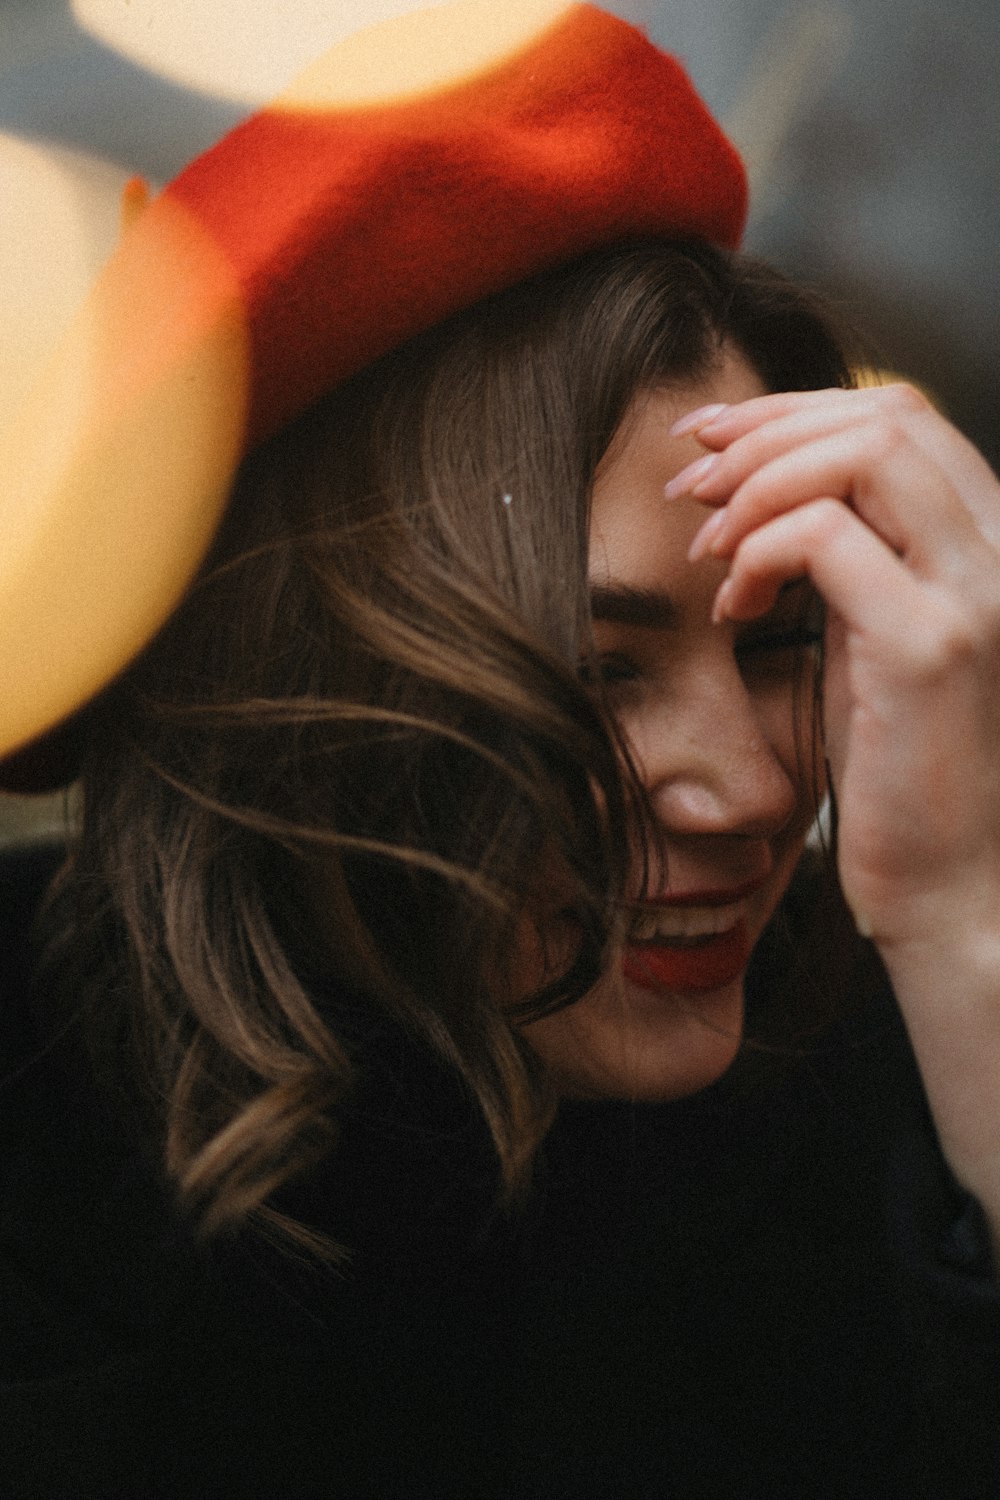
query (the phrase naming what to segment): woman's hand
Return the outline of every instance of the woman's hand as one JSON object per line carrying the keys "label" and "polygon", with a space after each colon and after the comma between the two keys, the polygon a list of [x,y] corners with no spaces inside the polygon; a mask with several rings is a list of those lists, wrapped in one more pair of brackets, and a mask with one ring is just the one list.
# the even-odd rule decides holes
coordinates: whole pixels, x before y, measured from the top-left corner
{"label": "woman's hand", "polygon": [[1000,1224],[1000,483],[977,451],[916,392],[903,385],[876,389],[780,394],[687,415],[673,431],[693,433],[711,453],[673,480],[667,495],[690,494],[715,510],[691,545],[692,560],[711,554],[732,560],[715,603],[716,619],[747,620],[767,611],[785,580],[808,575],[828,610],[824,695],[825,737],[839,810],[838,859],[844,892],[862,930],[874,937],[882,952],[910,1028],[951,1163]]}

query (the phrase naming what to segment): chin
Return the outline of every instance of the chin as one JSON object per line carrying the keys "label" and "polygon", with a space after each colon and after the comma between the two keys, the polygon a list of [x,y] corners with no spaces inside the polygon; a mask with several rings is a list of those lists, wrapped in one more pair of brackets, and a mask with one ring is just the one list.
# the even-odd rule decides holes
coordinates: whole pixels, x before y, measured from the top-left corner
{"label": "chin", "polygon": [[717,1082],[734,1062],[743,1038],[745,1008],[742,975],[718,989],[694,994],[647,990],[625,980],[606,979],[574,1005],[523,1028],[525,1038],[547,1066],[561,1096],[571,1099],[627,1099],[640,1102],[667,1102],[689,1096]]}

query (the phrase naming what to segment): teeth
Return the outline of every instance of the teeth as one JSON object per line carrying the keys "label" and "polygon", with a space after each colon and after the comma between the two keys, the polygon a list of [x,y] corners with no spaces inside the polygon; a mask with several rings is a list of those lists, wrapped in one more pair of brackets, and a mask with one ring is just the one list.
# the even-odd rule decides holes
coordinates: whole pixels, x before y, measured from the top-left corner
{"label": "teeth", "polygon": [[670,907],[646,908],[634,918],[629,933],[634,941],[643,942],[664,939],[692,938],[719,934],[731,930],[743,914],[742,902],[724,906],[700,907]]}

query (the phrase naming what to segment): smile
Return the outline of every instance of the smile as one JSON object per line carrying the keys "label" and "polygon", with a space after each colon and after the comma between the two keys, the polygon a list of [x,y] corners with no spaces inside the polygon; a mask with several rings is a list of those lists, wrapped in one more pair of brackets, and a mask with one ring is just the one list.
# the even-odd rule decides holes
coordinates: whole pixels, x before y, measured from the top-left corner
{"label": "smile", "polygon": [[690,907],[645,909],[634,918],[623,954],[623,975],[630,983],[651,992],[705,993],[725,986],[738,979],[747,966],[753,947],[747,924],[745,903],[741,902],[723,906]]}

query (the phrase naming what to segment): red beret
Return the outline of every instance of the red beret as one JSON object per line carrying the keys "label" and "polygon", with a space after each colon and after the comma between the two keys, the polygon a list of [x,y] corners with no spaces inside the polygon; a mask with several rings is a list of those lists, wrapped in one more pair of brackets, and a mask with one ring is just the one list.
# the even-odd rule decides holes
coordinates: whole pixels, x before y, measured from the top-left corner
{"label": "red beret", "polygon": [[746,179],[740,159],[699,98],[683,68],[629,24],[589,4],[573,5],[543,34],[498,64],[451,87],[398,102],[330,110],[267,109],[251,117],[180,174],[164,195],[181,203],[222,249],[241,289],[249,325],[252,363],[248,445],[279,427],[328,388],[441,318],[539,270],[616,239],[640,235],[693,235],[733,248],[740,238],[746,214]]}
{"label": "red beret", "polygon": [[[140,405],[167,451],[170,403],[155,380],[185,384],[186,359],[232,325],[241,361],[222,397],[231,410],[232,443],[217,445],[215,493],[220,509],[241,453],[285,424],[328,389],[402,342],[479,299],[595,247],[636,236],[695,236],[732,248],[738,243],[746,213],[746,179],[740,159],[697,95],[683,68],[631,25],[591,5],[536,2],[527,9],[548,23],[448,84],[410,89],[372,103],[371,88],[352,98],[339,87],[348,49],[335,49],[317,65],[318,99],[297,85],[190,164],[141,214],[119,274],[119,303],[128,307],[131,283],[156,287],[159,249],[185,224],[212,269],[198,286],[199,249],[185,271],[166,271],[189,279],[195,291],[173,309],[174,280],[161,283],[151,322],[129,336],[135,368],[154,371],[145,387],[114,376],[107,388]],[[455,0],[374,28],[362,45],[370,82],[397,72],[401,48],[451,50],[451,42],[474,38],[500,0]],[[127,645],[109,648],[86,684],[72,683],[48,723],[91,695],[164,622],[210,537],[212,508],[208,506],[197,546],[176,572],[160,604],[130,619]],[[57,733],[42,736],[0,765],[0,788],[41,790],[69,779],[75,753],[75,719]],[[138,483],[128,465],[107,483]],[[122,351],[120,329],[111,326],[106,346]],[[145,587],[122,577],[121,590]]]}

